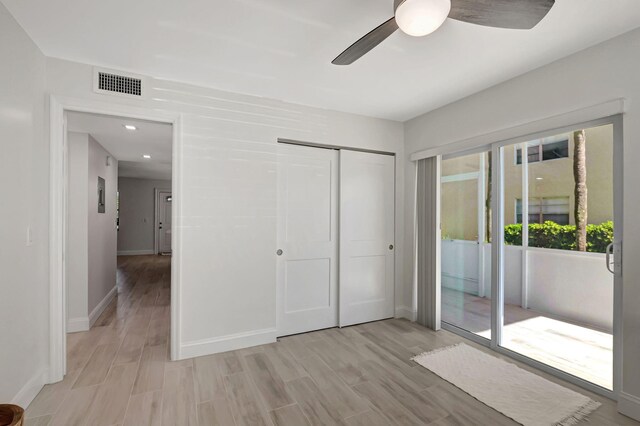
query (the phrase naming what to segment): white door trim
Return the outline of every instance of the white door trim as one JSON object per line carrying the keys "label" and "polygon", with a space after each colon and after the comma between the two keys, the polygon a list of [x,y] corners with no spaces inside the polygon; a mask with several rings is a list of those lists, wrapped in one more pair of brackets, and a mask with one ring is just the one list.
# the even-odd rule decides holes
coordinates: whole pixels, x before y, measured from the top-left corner
{"label": "white door trim", "polygon": [[62,380],[66,371],[66,290],[64,269],[66,230],[65,222],[66,214],[66,131],[64,123],[64,112],[70,111],[120,116],[172,124],[173,134],[172,159],[172,193],[176,200],[173,204],[172,240],[173,250],[171,273],[171,356],[172,360],[181,359],[180,346],[180,312],[181,242],[179,225],[181,216],[181,203],[179,195],[181,191],[182,115],[165,113],[148,108],[142,108],[109,102],[50,95],[49,103],[50,109],[50,172],[49,203],[49,278],[50,300],[49,373],[48,382],[52,383]]}
{"label": "white door trim", "polygon": [[159,254],[159,231],[158,233],[159,227],[159,192],[172,192],[172,190],[164,188],[154,188],[154,254]]}

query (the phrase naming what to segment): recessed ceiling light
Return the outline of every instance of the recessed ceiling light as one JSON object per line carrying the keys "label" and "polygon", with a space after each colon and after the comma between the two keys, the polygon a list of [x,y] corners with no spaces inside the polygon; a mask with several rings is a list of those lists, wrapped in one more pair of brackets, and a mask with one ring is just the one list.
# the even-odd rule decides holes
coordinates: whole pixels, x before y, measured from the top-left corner
{"label": "recessed ceiling light", "polygon": [[543,180],[543,178],[541,177],[536,177],[536,180]]}
{"label": "recessed ceiling light", "polygon": [[151,159],[151,155],[147,154],[142,155],[142,157],[146,159]]}
{"label": "recessed ceiling light", "polygon": [[131,131],[137,130],[137,127],[133,125],[127,124],[123,125],[124,128]]}

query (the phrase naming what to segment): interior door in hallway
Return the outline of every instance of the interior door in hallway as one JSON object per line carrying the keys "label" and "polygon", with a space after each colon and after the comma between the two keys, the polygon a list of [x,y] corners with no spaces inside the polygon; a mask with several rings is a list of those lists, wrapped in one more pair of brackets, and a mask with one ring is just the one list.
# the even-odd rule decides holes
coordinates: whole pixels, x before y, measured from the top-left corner
{"label": "interior door in hallway", "polygon": [[280,336],[338,326],[338,292],[337,288],[338,268],[337,262],[338,216],[338,150],[281,144],[278,148],[278,229],[277,266],[278,333]]}
{"label": "interior door in hallway", "polygon": [[340,326],[344,326],[387,318],[394,316],[394,244],[395,208],[395,156],[342,150],[340,154]]}
{"label": "interior door in hallway", "polygon": [[158,191],[158,249],[159,253],[167,254],[171,254],[171,236],[172,208],[172,194],[168,191]]}

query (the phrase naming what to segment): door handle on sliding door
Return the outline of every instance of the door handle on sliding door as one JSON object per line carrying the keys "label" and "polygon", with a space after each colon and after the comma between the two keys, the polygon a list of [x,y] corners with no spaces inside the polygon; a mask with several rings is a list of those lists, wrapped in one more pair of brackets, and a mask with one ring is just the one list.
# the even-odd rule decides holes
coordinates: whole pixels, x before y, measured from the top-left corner
{"label": "door handle on sliding door", "polygon": [[[614,242],[608,244],[605,250],[605,258],[607,270],[613,274],[615,274],[615,261],[611,263],[611,256],[614,252]],[[612,269],[611,265],[614,265],[614,269]]]}

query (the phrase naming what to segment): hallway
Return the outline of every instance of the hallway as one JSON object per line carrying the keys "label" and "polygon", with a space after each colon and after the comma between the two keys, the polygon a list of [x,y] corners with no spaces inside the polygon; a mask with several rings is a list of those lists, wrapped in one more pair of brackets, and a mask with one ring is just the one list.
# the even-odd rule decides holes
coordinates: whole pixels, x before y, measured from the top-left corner
{"label": "hallway", "polygon": [[[134,420],[138,410],[144,410],[159,404],[161,392],[164,380],[163,375],[165,363],[169,364],[170,298],[170,256],[119,256],[117,276],[118,294],[89,331],[67,334],[67,374],[62,382],[46,386],[27,409],[28,424],[45,425],[108,425],[122,423],[129,400],[129,395],[133,394],[129,418],[134,419],[128,424],[141,424]],[[175,367],[180,367],[181,363],[170,363]]]}

